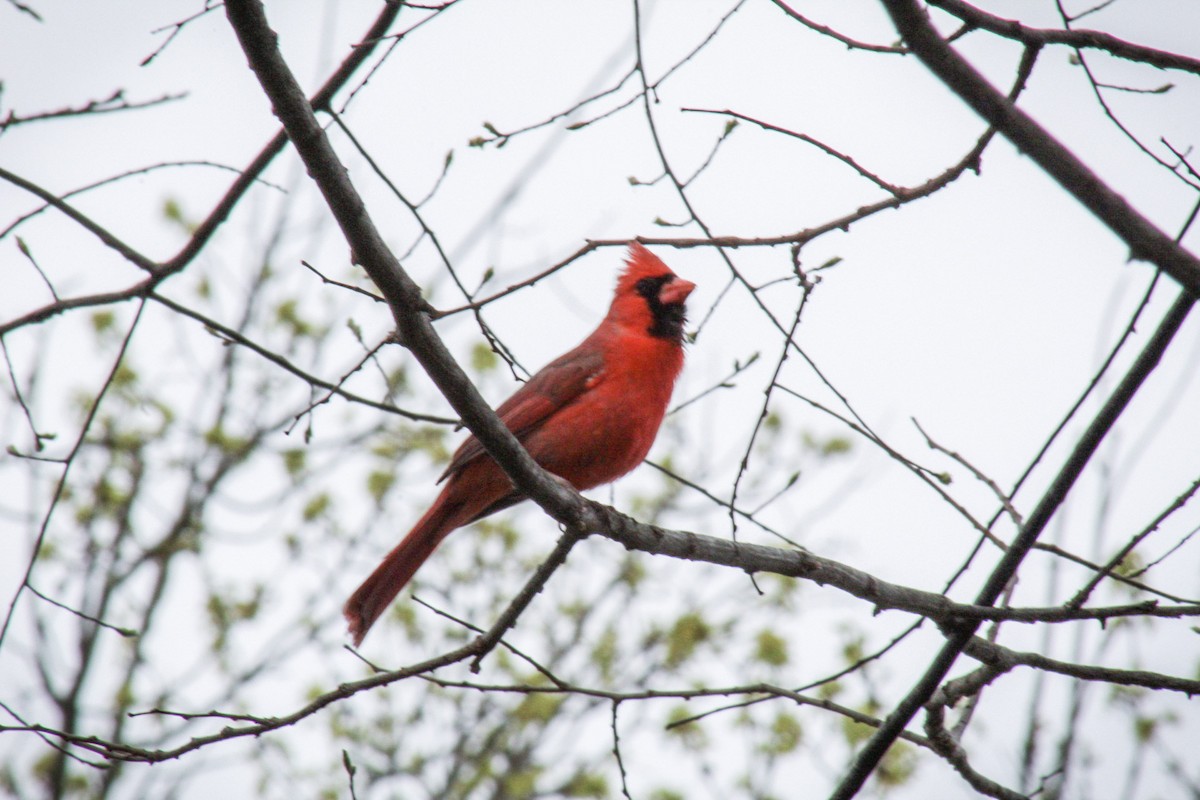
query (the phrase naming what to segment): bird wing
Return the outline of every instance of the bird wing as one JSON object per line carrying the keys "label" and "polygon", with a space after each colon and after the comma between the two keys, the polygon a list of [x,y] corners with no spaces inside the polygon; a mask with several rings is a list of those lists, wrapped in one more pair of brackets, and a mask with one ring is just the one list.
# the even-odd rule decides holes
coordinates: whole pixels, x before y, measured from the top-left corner
{"label": "bird wing", "polygon": [[[603,354],[585,343],[545,366],[496,409],[496,413],[515,436],[522,442],[556,412],[571,403],[600,382],[604,369]],[[470,436],[458,449],[439,481],[457,472],[484,453],[485,449],[476,437]]]}

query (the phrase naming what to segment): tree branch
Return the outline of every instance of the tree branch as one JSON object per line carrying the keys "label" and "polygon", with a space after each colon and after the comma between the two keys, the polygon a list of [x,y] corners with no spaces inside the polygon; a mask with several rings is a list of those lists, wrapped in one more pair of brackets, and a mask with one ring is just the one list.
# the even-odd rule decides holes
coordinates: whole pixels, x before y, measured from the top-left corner
{"label": "tree branch", "polygon": [[1035,162],[1127,244],[1133,258],[1150,261],[1186,288],[1193,298],[1200,298],[1200,260],[1151,223],[1038,123],[1008,100],[941,38],[933,26],[926,11],[913,0],[882,0],[899,32],[920,60],[949,88]]}
{"label": "tree branch", "polygon": [[[1082,436],[1059,472],[992,573],[975,601],[975,605],[990,606],[994,604],[1111,428],[1154,368],[1195,304],[1187,292],[1182,291],[1153,336]],[[884,725],[862,750],[832,797],[847,800],[855,795],[898,735],[913,716],[934,692],[978,627],[978,621],[962,626],[943,647],[920,680],[886,720]]]}
{"label": "tree branch", "polygon": [[397,325],[398,341],[412,353],[466,425],[518,487],[526,495],[568,528],[580,528],[583,497],[538,467],[479,394],[432,327],[419,289],[386,245],[295,78],[278,49],[278,38],[268,25],[261,3],[256,0],[234,0],[226,3],[227,15],[251,66],[305,166],[321,192],[358,262],[372,279],[387,302]]}
{"label": "tree branch", "polygon": [[1177,69],[1200,75],[1200,60],[1168,51],[1164,51],[1125,41],[1104,32],[1091,30],[1042,29],[1025,26],[1018,21],[992,15],[961,0],[927,0],[928,4],[951,14],[970,26],[1030,45],[1063,44],[1076,48],[1097,49],[1119,58],[1148,64],[1165,69]]}
{"label": "tree branch", "polygon": [[1047,657],[1039,653],[1016,651],[978,637],[972,637],[964,649],[964,653],[998,672],[1007,672],[1017,666],[1025,666],[1082,680],[1104,682],[1117,685],[1138,686],[1156,690],[1174,691],[1193,697],[1200,694],[1200,680],[1183,678],[1144,670],[1130,670],[1102,667],[1061,661]]}

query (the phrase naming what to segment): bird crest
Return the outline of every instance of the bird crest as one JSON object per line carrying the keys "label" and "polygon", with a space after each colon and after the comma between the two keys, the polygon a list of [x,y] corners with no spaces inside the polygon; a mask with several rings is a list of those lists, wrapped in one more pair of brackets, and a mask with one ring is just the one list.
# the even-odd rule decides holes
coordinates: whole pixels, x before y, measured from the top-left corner
{"label": "bird crest", "polygon": [[625,268],[618,280],[617,295],[633,293],[638,281],[648,277],[652,278],[667,275],[675,275],[665,263],[640,243],[636,241],[630,241]]}

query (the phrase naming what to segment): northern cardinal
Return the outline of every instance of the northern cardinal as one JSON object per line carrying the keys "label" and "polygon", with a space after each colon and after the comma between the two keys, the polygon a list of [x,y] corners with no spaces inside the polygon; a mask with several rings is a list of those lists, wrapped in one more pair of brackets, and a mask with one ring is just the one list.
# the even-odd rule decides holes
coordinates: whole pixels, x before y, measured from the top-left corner
{"label": "northern cardinal", "polygon": [[[540,465],[582,491],[613,481],[642,462],[656,437],[683,361],[684,302],[696,285],[676,276],[662,261],[638,242],[632,242],[607,315],[580,345],[544,367],[496,410],[499,417]],[[356,647],[376,620],[448,533],[525,499],[473,435],[460,446],[439,481],[448,481],[428,511],[347,601],[343,611]]]}

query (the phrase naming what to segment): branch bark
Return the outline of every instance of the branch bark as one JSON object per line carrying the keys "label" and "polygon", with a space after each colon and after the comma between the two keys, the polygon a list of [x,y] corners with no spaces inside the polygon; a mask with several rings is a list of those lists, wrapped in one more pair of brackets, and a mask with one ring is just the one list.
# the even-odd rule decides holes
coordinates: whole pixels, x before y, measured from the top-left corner
{"label": "branch bark", "polygon": [[1126,41],[1101,31],[1032,28],[1017,21],[992,15],[961,0],[927,0],[929,4],[953,15],[967,25],[1031,45],[1059,44],[1077,48],[1096,49],[1126,60],[1144,63],[1163,69],[1173,69],[1200,74],[1200,60],[1176,53],[1165,51]]}
{"label": "branch bark", "polygon": [[[1135,255],[1151,260],[1185,287],[1160,324],[1156,332],[1087,429],[975,599],[978,606],[994,604],[1113,425],[1158,362],[1200,295],[1200,261],[1148,222],[1041,127],[1002,96],[948,46],[933,27],[926,11],[913,0],[882,0],[901,35],[930,70],[1038,164],[1129,244]],[[954,633],[932,661],[926,672],[862,749],[830,798],[848,800],[857,794],[903,729],[933,694],[979,626],[970,622]]]}
{"label": "branch bark", "polygon": [[[638,550],[731,564],[752,554],[767,568],[841,586],[854,586],[867,596],[893,599],[881,582],[864,574],[806,554],[732,543],[691,534],[672,534],[639,524],[599,504],[591,503],[541,470],[486,404],[433,330],[420,290],[389,251],[277,47],[277,40],[257,0],[228,0],[226,12],[252,67],[308,170],[321,191],[355,255],[385,297],[397,324],[399,341],[410,350],[458,414],[523,493],[572,531],[599,531]],[[1136,254],[1151,259],[1187,287],[1192,295],[1200,294],[1200,263],[1140,216],[1029,118],[1018,111],[945,46],[914,3],[886,1],[906,39],[936,71],[944,70],[983,116],[1017,142],[1128,242]],[[975,605],[992,606],[1116,419],[1153,368],[1190,309],[1193,298],[1186,293],[1176,303],[1148,346],[1094,421],[980,593]],[[892,714],[860,754],[835,797],[852,798],[918,709],[927,701],[973,635],[979,620],[957,625],[924,678]]]}
{"label": "branch bark", "polygon": [[428,310],[418,287],[387,247],[297,81],[279,51],[277,34],[270,28],[259,0],[232,0],[226,3],[226,13],[251,66],[299,155],[351,247],[356,261],[364,268],[386,300],[396,323],[398,341],[409,349],[463,421],[522,492],[568,528],[581,529],[583,498],[539,467],[489,407],[447,349],[431,325]]}
{"label": "branch bark", "polygon": [[977,113],[995,127],[1021,151],[1028,156],[1129,246],[1132,257],[1153,263],[1185,287],[1193,298],[1200,298],[1200,260],[1144,217],[1036,121],[1009,101],[942,39],[933,26],[926,11],[913,0],[882,0],[898,31],[922,63]]}

